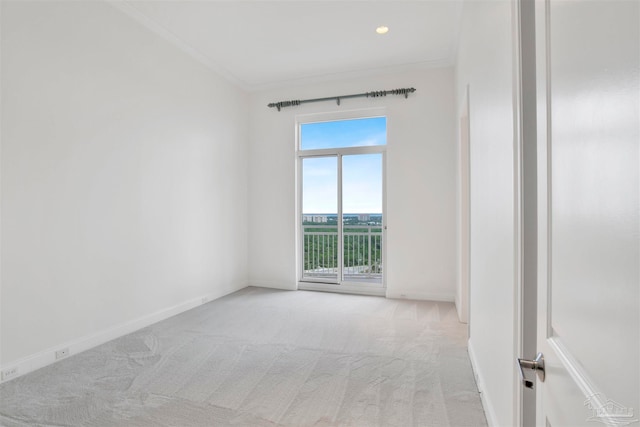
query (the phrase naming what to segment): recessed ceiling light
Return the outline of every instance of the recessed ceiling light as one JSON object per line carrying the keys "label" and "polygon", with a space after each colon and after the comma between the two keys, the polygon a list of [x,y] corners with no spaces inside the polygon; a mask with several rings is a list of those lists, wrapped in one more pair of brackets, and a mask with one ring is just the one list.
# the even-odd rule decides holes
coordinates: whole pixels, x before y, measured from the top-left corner
{"label": "recessed ceiling light", "polygon": [[376,32],[379,34],[386,34],[389,30],[389,28],[385,26],[380,26],[376,28]]}

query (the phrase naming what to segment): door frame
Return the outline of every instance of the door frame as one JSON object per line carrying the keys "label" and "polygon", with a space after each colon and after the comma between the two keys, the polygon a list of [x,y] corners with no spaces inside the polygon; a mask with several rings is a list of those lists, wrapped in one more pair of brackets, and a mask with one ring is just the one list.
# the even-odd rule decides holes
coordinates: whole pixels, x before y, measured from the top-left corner
{"label": "door frame", "polygon": [[[538,251],[538,165],[536,63],[535,0],[518,0],[512,3],[513,73],[514,190],[514,244],[515,248],[514,277],[515,290],[514,295],[514,330],[513,349],[515,358],[534,359],[537,345]],[[514,380],[514,424],[528,427],[536,425],[536,390],[525,388],[520,380],[515,359],[513,369]]]}
{"label": "door frame", "polygon": [[[387,258],[386,230],[387,226],[386,213],[387,188],[386,181],[386,155],[387,145],[307,150],[300,150],[300,130],[302,124],[380,117],[385,117],[387,121],[387,136],[389,127],[389,118],[385,107],[371,108],[325,113],[302,114],[295,117],[295,124],[296,200],[295,204],[296,266],[296,273],[297,289],[319,291],[382,296],[386,296],[386,287],[387,269],[384,265]],[[321,281],[302,279],[304,267],[302,215],[302,163],[304,158],[336,156],[338,164],[338,210],[341,211],[342,201],[342,186],[341,181],[342,157],[346,155],[358,155],[361,154],[381,154],[382,158],[382,254],[383,264],[381,284],[357,284],[349,282],[340,282],[342,271],[338,274],[337,283],[329,283]],[[338,220],[339,247],[338,256],[342,258],[342,222]]]}
{"label": "door frame", "polygon": [[[458,288],[456,294],[456,307],[460,322],[470,325],[470,287],[471,225],[470,221],[471,217],[471,186],[470,175],[471,171],[470,152],[470,115],[469,86],[467,83],[461,104],[462,108],[459,114],[459,125],[458,129],[459,135],[459,152],[458,159],[459,169],[458,173],[459,185],[459,222],[458,227],[459,233],[458,237],[459,251],[458,258],[459,262],[458,269]],[[470,326],[467,331],[470,333]]]}
{"label": "door frame", "polygon": [[[517,179],[516,193],[517,231],[517,296],[516,309],[518,318],[515,338],[516,352],[520,358],[533,359],[537,352],[538,244],[538,202],[539,198],[538,179],[539,171],[538,153],[537,80],[536,57],[537,42],[535,28],[536,0],[518,0],[515,4],[515,15],[514,20],[516,41],[515,45],[516,73],[514,93],[516,100],[514,107],[516,140],[516,162],[515,167]],[[536,426],[536,410],[537,394],[535,389],[524,388],[518,380],[517,391],[516,414],[520,425],[527,427]]]}

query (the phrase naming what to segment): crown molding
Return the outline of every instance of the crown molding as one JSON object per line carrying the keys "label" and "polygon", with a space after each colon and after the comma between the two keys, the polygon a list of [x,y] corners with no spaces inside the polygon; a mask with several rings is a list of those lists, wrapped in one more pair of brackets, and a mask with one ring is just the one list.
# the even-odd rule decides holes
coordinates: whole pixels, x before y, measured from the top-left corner
{"label": "crown molding", "polygon": [[297,78],[272,81],[252,82],[247,82],[238,78],[228,70],[184,41],[168,29],[147,16],[126,0],[103,0],[148,29],[169,42],[194,59],[239,88],[247,92],[253,92],[290,87],[296,87],[313,84],[385,75],[417,70],[449,67],[455,65],[455,52],[454,48],[447,56],[438,59],[380,67],[359,69],[339,72],[304,76]]}
{"label": "crown molding", "polygon": [[104,1],[127,15],[145,27],[172,44],[191,57],[233,84],[246,91],[250,90],[246,84],[226,69],[197,50],[162,25],[151,19],[125,0],[106,0]]}

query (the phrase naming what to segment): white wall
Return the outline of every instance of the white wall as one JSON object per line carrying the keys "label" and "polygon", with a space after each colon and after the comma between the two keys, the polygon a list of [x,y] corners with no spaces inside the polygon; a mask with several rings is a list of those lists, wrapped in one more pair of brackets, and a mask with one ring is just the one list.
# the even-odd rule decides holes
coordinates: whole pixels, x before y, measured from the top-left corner
{"label": "white wall", "polygon": [[515,336],[516,260],[514,137],[512,6],[508,0],[490,1],[467,1],[464,5],[456,70],[457,103],[462,102],[465,89],[469,83],[471,213],[470,217],[471,241],[470,268],[470,333],[469,350],[477,377],[489,424],[505,426],[517,424],[514,401],[516,383],[515,370]]}
{"label": "white wall", "polygon": [[[295,216],[296,199],[295,150],[295,115],[380,107],[386,107],[388,122],[387,177],[387,296],[394,297],[453,300],[455,292],[456,245],[455,240],[455,118],[453,68],[438,68],[361,79],[294,87],[255,93],[251,98],[250,174],[249,255],[250,262],[249,279],[252,285],[296,289]],[[366,92],[401,87],[415,87],[418,91],[407,98],[390,96],[382,99],[362,98],[343,100],[341,107],[331,102],[307,104],[278,110],[266,108],[269,102]]]}
{"label": "white wall", "polygon": [[73,351],[201,303],[203,297],[214,298],[247,286],[247,136],[248,96],[106,2],[2,2],[2,227],[1,362],[4,367],[16,364],[27,370],[52,361],[51,350],[70,343]]}

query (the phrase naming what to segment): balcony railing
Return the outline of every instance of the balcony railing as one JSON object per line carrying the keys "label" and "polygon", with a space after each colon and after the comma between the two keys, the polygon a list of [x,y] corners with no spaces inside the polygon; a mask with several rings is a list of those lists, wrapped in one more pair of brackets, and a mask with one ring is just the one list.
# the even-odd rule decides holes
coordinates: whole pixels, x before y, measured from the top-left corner
{"label": "balcony railing", "polygon": [[[345,225],[343,231],[343,281],[350,281],[382,283],[382,227],[378,225]],[[337,225],[303,225],[304,277],[308,278],[338,280],[338,236]]]}

